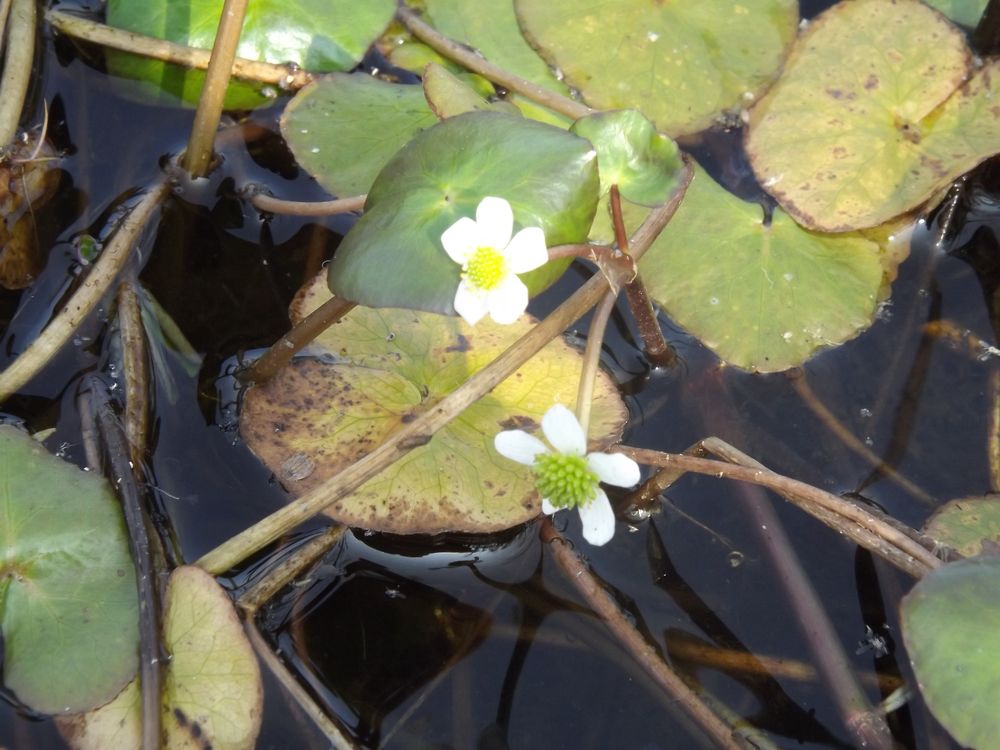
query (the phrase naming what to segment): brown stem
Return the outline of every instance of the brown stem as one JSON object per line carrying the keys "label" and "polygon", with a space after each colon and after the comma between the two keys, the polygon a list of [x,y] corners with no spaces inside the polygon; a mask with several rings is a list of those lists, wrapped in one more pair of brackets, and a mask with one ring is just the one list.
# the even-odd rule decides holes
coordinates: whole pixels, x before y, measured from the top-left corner
{"label": "brown stem", "polygon": [[[729,463],[680,454],[670,454],[651,450],[622,446],[621,451],[638,462],[647,465],[749,482],[769,488],[786,497],[808,512],[815,506],[863,526],[879,539],[894,546],[912,562],[905,570],[919,577],[942,565],[942,561],[909,534],[880,518],[876,514],[813,486],[778,474],[768,469],[750,468]],[[881,548],[863,545],[877,554],[881,553]],[[814,514],[821,520],[825,520],[820,514]]]}
{"label": "brown stem", "polygon": [[544,517],[540,526],[540,534],[564,574],[622,644],[647,672],[697,723],[712,740],[716,747],[743,750],[744,745],[736,739],[734,728],[725,724],[663,660],[652,645],[648,643],[622,612],[614,600],[555,528],[549,517]]}
{"label": "brown stem", "polygon": [[225,0],[211,56],[187,148],[183,158],[183,165],[192,178],[203,177],[207,172],[212,160],[214,139],[221,115],[246,11],[249,0]]}
{"label": "brown stem", "polygon": [[397,11],[397,18],[414,36],[448,59],[454,60],[471,71],[480,75],[510,91],[517,93],[532,101],[573,120],[589,115],[594,111],[582,103],[556,93],[510,73],[488,61],[473,51],[441,34],[423,21],[411,10],[401,6]]}
{"label": "brown stem", "polygon": [[36,0],[14,0],[7,19],[8,30],[5,60],[0,85],[0,148],[5,147],[13,141],[16,135],[32,73],[36,33]]}
{"label": "brown stem", "polygon": [[357,305],[352,301],[337,297],[333,297],[309,314],[276,342],[246,370],[237,376],[242,383],[249,384],[260,384],[266,382],[276,375],[292,358],[295,354],[310,343],[320,334],[335,323]]}
{"label": "brown stem", "polygon": [[367,195],[362,195],[326,201],[296,201],[279,199],[259,192],[250,198],[251,204],[260,211],[269,213],[302,217],[335,215],[345,213],[362,211]]}
{"label": "brown stem", "polygon": [[[392,435],[381,445],[324,483],[204,555],[196,564],[214,574],[220,574],[350,493],[415,448],[429,442],[437,431],[461,414],[467,407],[489,392],[599,301],[608,288],[607,278],[600,274],[596,274],[546,318],[453,392]],[[638,259],[647,250],[676,208],[669,203],[653,210],[633,237],[633,256]]]}
{"label": "brown stem", "polygon": [[149,373],[146,341],[139,302],[134,278],[120,282],[118,289],[118,318],[122,345],[123,375],[125,382],[125,432],[129,447],[129,452],[134,468],[138,469],[143,460],[148,436],[149,416]]}

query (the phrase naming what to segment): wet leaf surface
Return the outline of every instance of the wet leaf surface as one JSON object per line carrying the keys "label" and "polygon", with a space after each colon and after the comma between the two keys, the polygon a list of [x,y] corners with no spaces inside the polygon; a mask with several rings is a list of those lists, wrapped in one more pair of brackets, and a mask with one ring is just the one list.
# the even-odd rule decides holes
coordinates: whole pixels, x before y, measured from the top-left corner
{"label": "wet leaf surface", "polygon": [[969,169],[1000,150],[1000,107],[996,99],[1000,76],[1000,63],[995,61],[976,71],[963,86],[971,60],[962,32],[921,3],[884,0],[859,0],[834,6],[809,26],[792,52],[781,79],[751,112],[746,145],[757,178],[788,212],[807,227],[824,231],[842,231],[873,226],[921,205]]}
{"label": "wet leaf surface", "polygon": [[[353,463],[470,377],[532,327],[528,316],[507,327],[483,320],[473,328],[460,319],[404,310],[357,308],[316,340],[327,356],[299,358],[268,384],[248,391],[241,419],[241,433],[249,446],[295,495],[308,491]],[[528,521],[540,512],[530,470],[498,455],[493,448],[494,435],[505,428],[537,431],[542,416],[553,403],[574,404],[581,363],[579,354],[559,339],[438,433],[427,445],[417,448],[351,496],[330,506],[328,514],[347,525],[396,533],[477,532],[499,531]],[[598,379],[591,434],[602,448],[617,440],[627,415],[612,381],[602,373]],[[320,278],[293,304],[292,317],[296,321],[330,297]]]}
{"label": "wet leaf surface", "polygon": [[120,509],[108,483],[47,453],[41,445],[12,426],[0,426],[0,552],[0,631],[4,643],[3,682],[22,702],[45,714],[87,710],[111,699],[136,672],[138,635],[135,580]]}
{"label": "wet leaf surface", "polygon": [[1000,557],[974,557],[944,566],[925,576],[902,601],[901,610],[903,635],[922,695],[935,716],[962,746],[979,748],[993,747],[1000,732],[1000,714],[996,709],[996,699],[1000,692]]}
{"label": "wet leaf surface", "polygon": [[[451,314],[462,268],[446,255],[440,240],[443,232],[461,217],[473,217],[481,199],[490,195],[506,199],[513,209],[515,228],[542,227],[548,246],[583,241],[593,220],[598,190],[597,157],[590,143],[565,131],[527,119],[491,112],[473,112],[450,118],[419,134],[386,165],[371,188],[363,216],[345,237],[328,269],[331,289],[342,297],[373,307],[402,307]],[[568,262],[551,262],[520,277],[534,295],[561,276]]]}
{"label": "wet leaf surface", "polygon": [[418,133],[436,123],[438,119],[429,107],[420,86],[389,84],[365,74],[330,74],[303,88],[286,107],[281,119],[281,131],[299,164],[334,196],[349,196],[367,193],[378,173],[399,149]]}
{"label": "wet leaf surface", "polygon": [[541,55],[564,74],[566,83],[580,91],[586,102],[597,109],[639,109],[655,122],[658,129],[674,137],[706,129],[724,111],[735,109],[762,91],[776,73],[795,35],[798,21],[798,3],[787,0],[746,0],[736,5],[728,0],[705,0],[688,3],[647,0],[615,0],[581,3],[570,0],[516,0],[515,7],[525,34]]}
{"label": "wet leaf surface", "polygon": [[[395,5],[391,0],[292,0],[256,0],[248,6],[237,53],[240,57],[280,64],[291,63],[313,72],[345,71],[353,68],[392,19]],[[107,23],[116,27],[203,49],[212,49],[223,5],[212,0],[108,0]],[[166,95],[174,100],[193,104],[197,102],[205,77],[203,72],[118,52],[108,52],[108,66],[112,74],[147,82],[149,93]],[[240,82],[231,84],[226,101],[227,108],[250,108],[266,103],[271,99],[261,95],[259,86]]]}
{"label": "wet leaf surface", "polygon": [[878,244],[858,234],[825,235],[804,230],[778,208],[765,226],[762,207],[742,201],[723,189],[699,168],[675,217],[640,262],[640,270],[652,296],[672,318],[729,363],[758,372],[780,371],[802,363],[820,349],[847,341],[872,323],[883,275]]}
{"label": "wet leaf surface", "polygon": [[967,27],[975,27],[979,21],[987,5],[988,0],[926,0],[927,4],[941,12],[954,22]]}
{"label": "wet leaf surface", "polygon": [[954,548],[963,555],[969,557],[986,552],[985,548],[1000,549],[1000,496],[986,495],[987,496],[962,498],[950,501],[936,510],[924,526],[925,533],[936,541]]}
{"label": "wet leaf surface", "polygon": [[[183,566],[174,571],[168,584],[164,610],[163,639],[170,658],[165,674],[163,697],[164,746],[169,750],[248,750],[254,747],[260,728],[263,691],[257,660],[228,596],[210,575],[193,566]],[[141,743],[140,695],[137,681],[132,681],[112,702],[91,713],[66,718],[60,722],[60,731],[74,750],[138,750]]]}
{"label": "wet leaf surface", "polygon": [[428,63],[423,72],[422,83],[426,100],[431,109],[441,120],[467,112],[483,110],[499,111],[517,115],[518,111],[514,105],[504,102],[492,103],[488,101],[466,82],[437,63]]}

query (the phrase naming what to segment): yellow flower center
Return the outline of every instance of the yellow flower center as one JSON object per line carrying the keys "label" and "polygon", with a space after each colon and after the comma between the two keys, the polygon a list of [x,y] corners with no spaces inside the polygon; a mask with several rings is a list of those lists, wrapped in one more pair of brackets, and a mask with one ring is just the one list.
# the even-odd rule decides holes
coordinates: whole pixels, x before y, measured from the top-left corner
{"label": "yellow flower center", "polygon": [[477,248],[465,265],[463,276],[472,286],[486,291],[490,291],[498,286],[506,274],[506,262],[501,253],[491,246],[485,246]]}

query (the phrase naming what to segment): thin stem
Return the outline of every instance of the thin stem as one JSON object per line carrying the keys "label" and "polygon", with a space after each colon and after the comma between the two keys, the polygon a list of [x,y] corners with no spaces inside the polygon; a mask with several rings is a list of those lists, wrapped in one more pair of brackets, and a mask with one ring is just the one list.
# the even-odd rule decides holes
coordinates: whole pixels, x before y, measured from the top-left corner
{"label": "thin stem", "polygon": [[544,517],[540,526],[541,539],[547,544],[560,569],[621,643],[654,680],[691,716],[719,748],[740,750],[745,746],[736,739],[737,730],[725,724],[663,660],[652,645],[646,641],[587,567],[573,551],[568,543],[555,528],[549,517]]}
{"label": "thin stem", "polygon": [[148,437],[149,417],[149,372],[147,347],[135,279],[121,281],[118,288],[118,319],[122,344],[123,374],[125,381],[125,431],[133,467],[138,468],[142,462]]}
{"label": "thin stem", "polygon": [[314,340],[317,336],[339,320],[357,305],[353,302],[339,297],[333,297],[309,314],[276,342],[244,372],[239,374],[238,378],[245,383],[261,384],[271,379],[290,361],[295,354]]}
{"label": "thin stem", "polygon": [[595,310],[588,333],[586,345],[583,357],[583,364],[577,398],[576,413],[585,437],[589,430],[589,422],[596,376],[599,368],[601,350],[607,325],[614,307],[617,296],[613,291],[608,291]]}
{"label": "thin stem", "polygon": [[[456,418],[470,405],[490,391],[598,302],[608,288],[608,280],[601,274],[596,274],[544,320],[450,394],[389,437],[384,443],[324,483],[204,555],[196,564],[217,576],[350,493],[412,450],[430,441],[435,432]],[[633,256],[638,259],[648,248],[674,211],[667,203],[651,212],[632,240]]]}
{"label": "thin stem", "polygon": [[279,199],[262,193],[257,193],[250,198],[251,204],[259,211],[276,214],[307,217],[312,216],[325,216],[362,211],[367,195],[362,195],[326,201],[296,201]]}
{"label": "thin stem", "polygon": [[6,26],[10,11],[12,0],[0,0],[0,50],[5,42]]}
{"label": "thin stem", "polygon": [[[211,51],[186,46],[112,27],[57,10],[50,10],[45,13],[45,18],[51,26],[61,33],[76,39],[194,69],[206,70],[211,58]],[[296,90],[305,86],[313,80],[313,75],[299,68],[236,57],[233,62],[232,75],[240,79],[279,86],[285,90]]]}
{"label": "thin stem", "polygon": [[517,93],[538,104],[574,120],[591,114],[593,110],[582,103],[557,93],[512,74],[493,64],[467,47],[456,42],[441,34],[423,21],[411,10],[401,6],[397,11],[397,18],[414,36],[445,57],[454,61],[510,91]]}
{"label": "thin stem", "polygon": [[3,73],[0,82],[0,148],[12,143],[17,133],[18,125],[20,121],[33,66],[36,31],[36,7],[35,0],[13,0],[8,18],[7,45]]}
{"label": "thin stem", "polygon": [[995,369],[990,373],[989,388],[990,407],[988,425],[987,448],[991,491],[1000,493],[1000,370]]}
{"label": "thin stem", "polygon": [[170,186],[166,178],[160,178],[123,221],[103,251],[83,284],[51,322],[23,353],[0,374],[0,402],[4,401],[31,379],[72,336],[75,330],[98,304],[124,265],[132,248],[158,206],[170,194]]}
{"label": "thin stem", "polygon": [[[785,496],[808,500],[812,504],[862,525],[883,540],[893,545],[912,559],[922,575],[942,565],[942,561],[908,534],[885,521],[869,511],[813,486],[784,476],[767,469],[750,468],[729,463],[680,454],[671,454],[645,449],[621,446],[620,451],[642,464],[749,482],[769,488]],[[878,554],[880,549],[867,547]]]}
{"label": "thin stem", "polygon": [[160,607],[149,537],[143,512],[140,503],[140,490],[131,466],[129,445],[121,425],[99,383],[94,381],[90,387],[99,428],[110,464],[110,478],[120,497],[128,530],[130,547],[135,567],[139,604],[140,658],[140,679],[142,718],[142,750],[158,750],[160,746],[161,724],[162,661],[159,622]]}
{"label": "thin stem", "polygon": [[214,139],[221,115],[247,7],[249,0],[225,0],[217,33],[187,148],[183,160],[183,166],[192,178],[204,177],[212,161]]}

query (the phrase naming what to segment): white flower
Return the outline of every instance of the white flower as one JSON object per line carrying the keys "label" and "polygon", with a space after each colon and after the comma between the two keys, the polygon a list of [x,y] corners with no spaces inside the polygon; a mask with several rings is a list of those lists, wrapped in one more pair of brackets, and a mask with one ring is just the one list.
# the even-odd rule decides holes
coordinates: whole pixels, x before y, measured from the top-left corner
{"label": "white flower", "polygon": [[599,482],[625,487],[636,485],[641,477],[637,463],[623,454],[586,453],[586,438],[576,416],[565,406],[557,404],[548,410],[542,420],[542,432],[555,450],[550,450],[541,440],[521,430],[511,430],[498,433],[494,442],[496,450],[507,458],[533,467],[544,513],[551,514],[562,508],[577,507],[581,517],[584,538],[592,545],[599,546],[608,542],[614,534],[615,517],[607,496],[599,486]]}
{"label": "white flower", "polygon": [[462,266],[462,275],[454,301],[455,310],[472,326],[488,312],[494,321],[503,324],[513,323],[527,309],[528,289],[517,276],[546,264],[548,257],[543,230],[538,227],[524,228],[512,237],[513,213],[507,200],[495,197],[484,197],[478,206],[475,220],[464,216],[450,226],[441,236],[442,245],[451,259]]}

